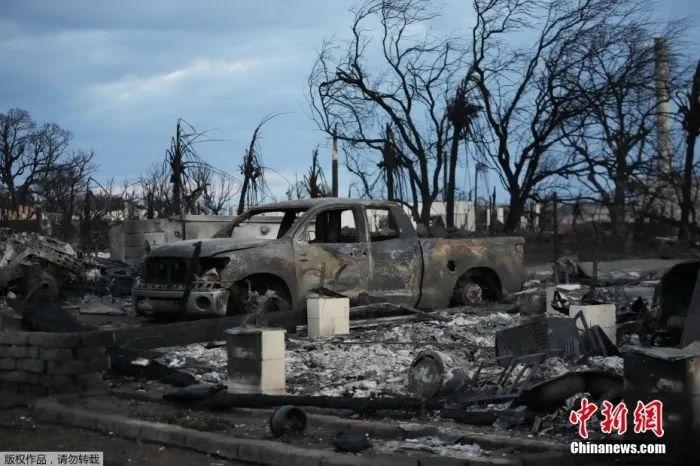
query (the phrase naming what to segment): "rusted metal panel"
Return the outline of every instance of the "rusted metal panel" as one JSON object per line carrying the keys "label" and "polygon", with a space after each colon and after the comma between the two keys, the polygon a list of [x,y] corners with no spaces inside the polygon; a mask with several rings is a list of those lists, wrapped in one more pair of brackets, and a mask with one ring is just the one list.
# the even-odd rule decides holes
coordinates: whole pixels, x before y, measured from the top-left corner
{"label": "rusted metal panel", "polygon": [[498,277],[503,294],[508,294],[519,290],[524,279],[523,258],[524,237],[492,237],[491,238],[457,239],[443,239],[439,238],[421,239],[424,262],[424,268],[420,306],[438,308],[448,306],[458,279],[471,269],[482,268],[493,270]]}

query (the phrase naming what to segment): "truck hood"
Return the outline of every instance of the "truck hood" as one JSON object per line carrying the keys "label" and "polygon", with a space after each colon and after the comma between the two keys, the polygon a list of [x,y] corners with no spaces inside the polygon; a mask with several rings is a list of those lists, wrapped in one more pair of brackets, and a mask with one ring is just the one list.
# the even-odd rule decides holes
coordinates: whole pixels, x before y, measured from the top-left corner
{"label": "truck hood", "polygon": [[236,240],[229,238],[206,238],[204,239],[199,239],[180,241],[155,247],[148,253],[148,257],[192,257],[194,250],[194,244],[198,242],[202,243],[201,250],[199,256],[204,257],[213,256],[221,253],[257,247],[269,241],[270,240]]}

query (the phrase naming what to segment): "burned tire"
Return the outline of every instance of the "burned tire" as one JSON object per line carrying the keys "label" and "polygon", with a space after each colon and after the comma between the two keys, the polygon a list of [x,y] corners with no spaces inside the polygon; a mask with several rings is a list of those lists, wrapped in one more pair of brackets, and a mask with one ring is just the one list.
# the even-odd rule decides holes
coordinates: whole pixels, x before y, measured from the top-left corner
{"label": "burned tire", "polygon": [[276,277],[266,276],[254,276],[236,283],[230,290],[227,308],[227,316],[248,314],[254,312],[261,306],[265,312],[286,312],[292,309],[292,301],[289,291],[284,283]]}
{"label": "burned tire", "polygon": [[453,292],[451,304],[458,306],[474,306],[489,302],[497,301],[501,299],[502,293],[500,282],[497,275],[491,269],[483,268],[479,268],[468,271],[459,278]]}
{"label": "burned tire", "polygon": [[45,268],[33,267],[25,274],[22,283],[22,297],[28,301],[54,301],[58,299],[60,295],[62,285],[62,281],[58,275],[54,273],[50,268]]}

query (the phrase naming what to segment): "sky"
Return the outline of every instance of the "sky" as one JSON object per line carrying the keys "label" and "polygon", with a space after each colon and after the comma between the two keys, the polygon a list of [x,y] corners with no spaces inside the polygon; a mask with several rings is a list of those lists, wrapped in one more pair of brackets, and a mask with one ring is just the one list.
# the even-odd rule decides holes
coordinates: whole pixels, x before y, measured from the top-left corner
{"label": "sky", "polygon": [[[159,0],[94,1],[90,0],[3,0],[0,18],[0,113],[15,106],[28,110],[37,122],[54,122],[73,132],[75,149],[95,150],[101,170],[98,179],[135,180],[151,163],[162,160],[180,116],[199,130],[206,130],[211,141],[198,145],[199,156],[222,170],[235,174],[253,130],[262,117],[274,112],[286,112],[264,127],[260,146],[265,165],[276,169],[267,175],[272,191],[281,197],[288,183],[307,169],[313,149],[319,144],[322,162],[330,161],[329,141],[312,120],[307,101],[306,79],[324,38],[348,36],[355,0]],[[439,8],[442,14],[435,27],[455,31],[470,25],[471,15],[468,0],[443,0]],[[658,3],[658,19],[698,14],[697,0],[668,0]],[[689,44],[700,45],[700,28],[689,30]],[[342,177],[340,192],[347,193],[347,177]]]}

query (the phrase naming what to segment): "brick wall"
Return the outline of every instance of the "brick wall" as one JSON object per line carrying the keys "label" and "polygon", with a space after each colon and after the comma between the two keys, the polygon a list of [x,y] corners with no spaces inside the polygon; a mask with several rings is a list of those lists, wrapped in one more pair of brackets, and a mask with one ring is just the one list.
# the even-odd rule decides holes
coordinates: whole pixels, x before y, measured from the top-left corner
{"label": "brick wall", "polygon": [[109,332],[51,333],[44,332],[0,331],[0,391],[39,396],[56,393],[76,392],[94,389],[103,385],[103,372],[109,368],[109,361],[105,349],[114,343],[114,334]]}

